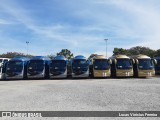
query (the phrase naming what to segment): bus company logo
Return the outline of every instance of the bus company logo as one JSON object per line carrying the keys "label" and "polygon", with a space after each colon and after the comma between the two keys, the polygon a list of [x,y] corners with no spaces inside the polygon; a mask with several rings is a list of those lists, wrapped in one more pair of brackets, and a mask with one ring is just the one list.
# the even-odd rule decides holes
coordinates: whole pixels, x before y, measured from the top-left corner
{"label": "bus company logo", "polygon": [[12,117],[11,114],[11,112],[2,112],[2,117]]}

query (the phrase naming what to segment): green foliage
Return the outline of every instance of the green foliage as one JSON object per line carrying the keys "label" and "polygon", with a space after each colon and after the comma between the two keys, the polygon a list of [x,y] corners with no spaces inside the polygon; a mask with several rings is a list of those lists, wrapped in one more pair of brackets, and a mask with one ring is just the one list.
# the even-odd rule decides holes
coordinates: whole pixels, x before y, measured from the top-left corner
{"label": "green foliage", "polygon": [[0,53],[0,57],[8,58],[12,58],[18,56],[23,56],[32,57],[32,55],[25,55],[24,53],[14,52],[9,52],[1,54]]}
{"label": "green foliage", "polygon": [[124,54],[130,56],[134,55],[143,54],[150,56],[150,57],[154,57],[156,55],[160,55],[160,49],[158,54],[157,51],[159,50],[156,51],[149,48],[148,47],[136,46],[137,47],[133,47],[129,49],[118,48],[114,48],[113,55]]}
{"label": "green foliage", "polygon": [[113,55],[123,54],[127,54],[127,50],[122,48],[114,48]]}
{"label": "green foliage", "polygon": [[51,59],[52,59],[56,56],[52,54],[46,56],[49,57]]}
{"label": "green foliage", "polygon": [[160,56],[160,49],[158,49],[155,53],[155,57],[156,57]]}
{"label": "green foliage", "polygon": [[67,49],[63,49],[58,53],[56,54],[58,55],[62,55],[66,57],[66,58],[70,60],[70,59],[74,57],[73,54],[72,52],[71,54],[71,51]]}
{"label": "green foliage", "polygon": [[[68,60],[71,60],[74,56],[72,52],[71,54],[71,51],[67,49],[63,49],[58,53],[57,54],[57,55],[61,55],[65,56]],[[72,75],[71,74],[72,69],[71,71],[71,66],[70,61],[67,67],[69,67],[66,69],[68,69],[67,73],[68,71],[68,75]]]}

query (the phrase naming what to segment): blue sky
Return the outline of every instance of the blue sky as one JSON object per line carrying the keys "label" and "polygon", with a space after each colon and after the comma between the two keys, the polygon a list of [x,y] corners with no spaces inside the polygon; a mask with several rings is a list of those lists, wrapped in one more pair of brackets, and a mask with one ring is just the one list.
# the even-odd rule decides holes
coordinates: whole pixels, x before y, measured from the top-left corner
{"label": "blue sky", "polygon": [[36,55],[44,55],[55,54],[62,49],[68,49],[76,55],[80,55],[81,54],[87,57],[92,53],[101,54],[105,54],[105,49],[106,47],[104,39],[108,39],[108,56],[112,56],[112,52],[115,47],[121,47],[126,49],[137,46],[145,46],[155,50],[160,49],[160,1],[158,0],[1,0],[0,9],[0,54],[13,51],[27,53],[27,46],[26,41],[29,41],[29,54]]}

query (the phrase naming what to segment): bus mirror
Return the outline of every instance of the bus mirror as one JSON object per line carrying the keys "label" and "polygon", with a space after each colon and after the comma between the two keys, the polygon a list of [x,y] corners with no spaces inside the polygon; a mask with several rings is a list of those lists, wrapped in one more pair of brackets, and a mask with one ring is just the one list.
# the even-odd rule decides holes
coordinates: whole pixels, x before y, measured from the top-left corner
{"label": "bus mirror", "polygon": [[67,59],[66,62],[67,66],[69,62],[68,61]]}
{"label": "bus mirror", "polygon": [[131,59],[132,63],[135,64],[135,60],[133,59]]}
{"label": "bus mirror", "polygon": [[112,60],[110,59],[108,59],[109,64],[112,64]]}
{"label": "bus mirror", "polygon": [[135,60],[138,65],[139,63],[139,61],[137,59]]}
{"label": "bus mirror", "polygon": [[94,58],[93,60],[92,58],[92,65],[95,61]]}
{"label": "bus mirror", "polygon": [[69,63],[70,63],[71,66],[72,64],[72,60],[71,59]]}
{"label": "bus mirror", "polygon": [[157,64],[157,60],[156,59],[152,59],[152,60],[155,65]]}
{"label": "bus mirror", "polygon": [[117,60],[116,59],[114,60],[115,64],[117,64]]}
{"label": "bus mirror", "polygon": [[91,61],[90,63],[90,60],[87,60],[88,65],[90,65]]}
{"label": "bus mirror", "polygon": [[90,64],[93,64],[94,60],[95,59],[90,59]]}

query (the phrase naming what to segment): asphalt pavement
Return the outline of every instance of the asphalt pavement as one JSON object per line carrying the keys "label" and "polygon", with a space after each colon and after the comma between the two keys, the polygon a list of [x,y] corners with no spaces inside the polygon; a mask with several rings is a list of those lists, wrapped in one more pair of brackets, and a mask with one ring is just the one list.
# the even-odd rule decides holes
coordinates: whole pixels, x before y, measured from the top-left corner
{"label": "asphalt pavement", "polygon": [[[146,78],[148,79],[140,78],[132,78],[124,79],[126,78],[116,79],[109,79],[111,78],[103,79],[73,79],[51,80],[20,80],[0,81],[0,111],[160,111],[160,77],[159,77]],[[86,118],[89,119],[96,119],[94,118]],[[144,119],[151,119],[149,118],[141,118]],[[75,118],[77,119],[84,119],[82,118]],[[134,117],[129,119],[135,119]],[[114,118],[117,119],[122,119],[120,118]],[[45,119],[50,119],[49,117]],[[126,120],[129,118],[125,118]],[[63,119],[65,118],[60,118]],[[135,118],[138,119],[140,118]],[[157,119],[159,118],[154,118]]]}

